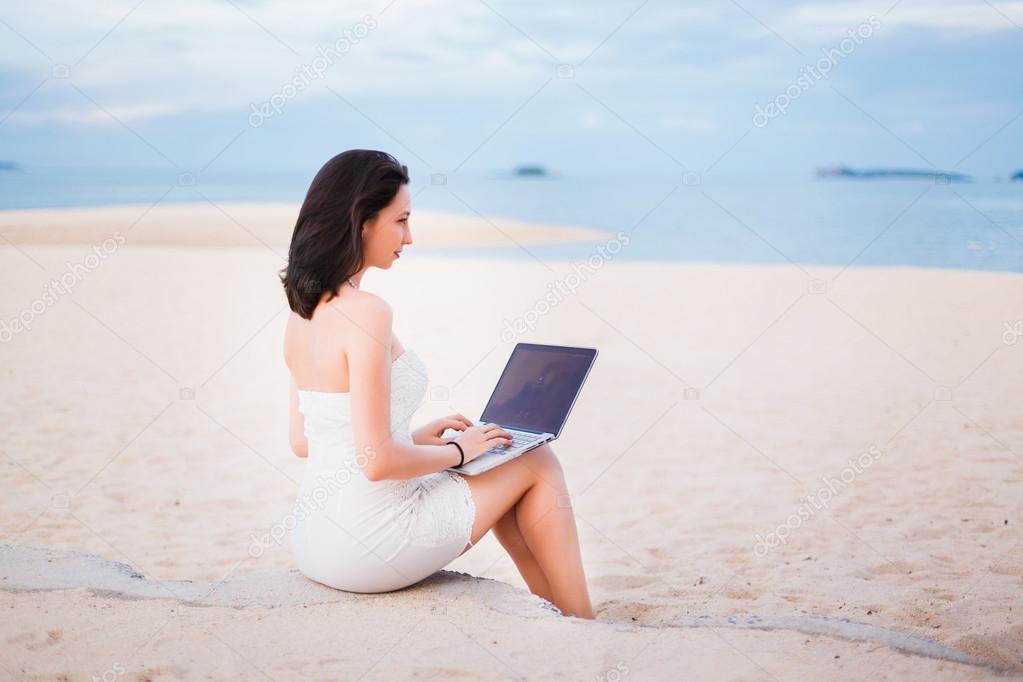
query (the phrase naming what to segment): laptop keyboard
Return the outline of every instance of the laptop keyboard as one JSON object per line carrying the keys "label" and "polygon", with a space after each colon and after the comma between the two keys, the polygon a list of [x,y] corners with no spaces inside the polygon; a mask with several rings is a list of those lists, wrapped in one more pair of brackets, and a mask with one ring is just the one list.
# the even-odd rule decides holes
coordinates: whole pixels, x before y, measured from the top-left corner
{"label": "laptop keyboard", "polygon": [[483,455],[492,454],[502,454],[513,450],[517,450],[523,447],[527,447],[532,444],[543,440],[540,435],[527,432],[523,432],[505,428],[504,430],[512,436],[513,442],[509,445],[502,445],[493,447],[483,453]]}

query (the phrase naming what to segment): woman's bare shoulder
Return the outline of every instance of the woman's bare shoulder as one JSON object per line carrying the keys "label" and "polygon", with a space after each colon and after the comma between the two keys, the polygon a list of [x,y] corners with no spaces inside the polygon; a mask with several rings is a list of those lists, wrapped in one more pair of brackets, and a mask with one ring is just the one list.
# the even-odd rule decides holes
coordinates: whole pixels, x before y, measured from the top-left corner
{"label": "woman's bare shoulder", "polygon": [[348,290],[343,297],[337,297],[323,304],[326,308],[323,318],[328,325],[343,328],[349,328],[353,322],[361,327],[371,327],[375,329],[385,326],[389,331],[393,318],[393,312],[390,306],[384,299],[373,293],[359,290]]}
{"label": "woman's bare shoulder", "polygon": [[323,331],[333,338],[339,339],[344,347],[345,352],[357,351],[358,347],[365,341],[391,348],[393,316],[391,306],[382,298],[372,293],[359,290],[348,290],[344,294],[323,304],[328,308],[322,312],[322,319],[326,322]]}
{"label": "woman's bare shoulder", "polygon": [[343,296],[320,302],[310,318],[306,319],[293,310],[289,314],[285,330],[285,344],[309,338],[344,338],[354,325],[358,328],[390,328],[393,314],[390,306],[385,300],[373,293],[357,291],[347,291]]}
{"label": "woman's bare shoulder", "polygon": [[361,314],[373,316],[386,316],[390,317],[392,314],[392,308],[383,298],[371,292],[360,290],[349,290],[346,303],[350,304],[352,309]]}

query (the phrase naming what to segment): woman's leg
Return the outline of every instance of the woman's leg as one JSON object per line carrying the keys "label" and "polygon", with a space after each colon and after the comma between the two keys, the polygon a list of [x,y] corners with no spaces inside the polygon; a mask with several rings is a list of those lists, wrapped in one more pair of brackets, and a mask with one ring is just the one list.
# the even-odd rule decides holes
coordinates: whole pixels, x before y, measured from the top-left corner
{"label": "woman's leg", "polygon": [[494,534],[513,560],[516,566],[532,593],[552,602],[554,597],[547,578],[524,538],[521,531],[517,519],[517,505],[511,508],[493,527]]}
{"label": "woman's leg", "polygon": [[[503,547],[512,559],[531,592],[553,603],[553,593],[539,563],[528,546],[522,534],[518,523],[516,511],[517,504],[506,512],[493,527],[493,532]],[[467,545],[463,550],[462,554],[469,550],[472,545]]]}
{"label": "woman's leg", "polygon": [[565,614],[592,619],[593,613],[582,563],[575,521],[561,467],[551,447],[544,445],[480,475],[465,478],[471,490],[476,508],[471,540],[474,545],[511,510],[515,510],[515,517],[521,535],[547,580],[552,602]]}

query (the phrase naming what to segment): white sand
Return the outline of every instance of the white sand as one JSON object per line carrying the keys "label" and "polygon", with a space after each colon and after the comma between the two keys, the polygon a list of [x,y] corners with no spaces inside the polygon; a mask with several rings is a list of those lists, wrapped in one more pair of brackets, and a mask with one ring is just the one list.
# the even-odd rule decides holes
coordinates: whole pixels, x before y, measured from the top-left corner
{"label": "white sand", "polygon": [[[413,246],[390,272],[370,272],[364,284],[393,303],[398,337],[425,358],[433,383],[420,420],[457,410],[475,418],[515,340],[596,345],[602,354],[557,446],[571,486],[599,623],[559,618],[527,596],[511,562],[491,536],[448,569],[502,581],[508,588],[445,574],[406,592],[325,602],[302,595],[273,604],[191,606],[167,599],[135,599],[87,590],[0,591],[4,612],[0,666],[15,677],[91,679],[118,664],[125,679],[193,677],[352,678],[534,678],[546,670],[567,679],[611,679],[623,665],[635,679],[714,676],[741,679],[988,678],[994,669],[939,660],[947,651],[1023,672],[1023,421],[1018,398],[1023,379],[1023,342],[1004,343],[1004,325],[1023,318],[1023,276],[1008,274],[893,268],[851,268],[829,283],[826,294],[810,293],[807,275],[794,268],[608,262],[518,339],[502,338],[503,322],[526,314],[572,264],[418,257]],[[151,580],[229,581],[258,573],[247,585],[277,584],[291,567],[286,540],[250,556],[252,542],[285,522],[304,463],[289,454],[286,437],[287,375],[279,355],[286,310],[275,274],[281,262],[276,244],[230,248],[166,246],[166,229],[143,220],[119,248],[62,295],[31,313],[31,327],[0,346],[0,448],[3,456],[0,542],[80,550],[129,564]],[[12,217],[0,216],[0,231],[17,245],[0,248],[0,321],[8,322],[43,296],[45,286],[127,218],[110,209],[109,221],[59,245],[11,231]],[[873,444],[879,456],[833,488],[827,505],[800,519],[801,498],[823,499],[824,477],[834,479]],[[0,555],[0,586],[27,573],[17,548]],[[757,540],[788,524],[786,542],[758,556]],[[58,557],[83,587],[99,585],[94,574]],[[809,268],[813,277],[831,280],[838,268]],[[905,648],[885,632],[912,635]],[[434,239],[421,225],[416,245]],[[510,238],[492,226],[494,244]]]}

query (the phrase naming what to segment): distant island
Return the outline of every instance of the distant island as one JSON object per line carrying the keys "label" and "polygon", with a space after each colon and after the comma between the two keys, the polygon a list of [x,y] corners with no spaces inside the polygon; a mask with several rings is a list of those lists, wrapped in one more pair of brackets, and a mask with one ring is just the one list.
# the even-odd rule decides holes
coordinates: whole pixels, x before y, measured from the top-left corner
{"label": "distant island", "polygon": [[542,177],[547,176],[548,172],[543,166],[537,165],[520,165],[515,168],[514,173],[516,176],[535,177]]}
{"label": "distant island", "polygon": [[18,170],[19,168],[18,164],[12,161],[8,161],[0,160],[0,171],[11,171]]}
{"label": "distant island", "polygon": [[817,170],[818,177],[827,178],[848,178],[881,179],[891,178],[906,179],[930,179],[948,182],[972,182],[972,177],[961,173],[942,171],[917,169],[885,168],[854,169],[846,166],[836,166],[828,168],[822,168]]}

